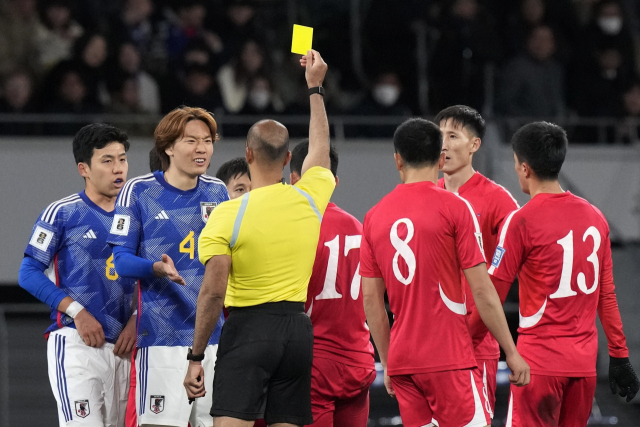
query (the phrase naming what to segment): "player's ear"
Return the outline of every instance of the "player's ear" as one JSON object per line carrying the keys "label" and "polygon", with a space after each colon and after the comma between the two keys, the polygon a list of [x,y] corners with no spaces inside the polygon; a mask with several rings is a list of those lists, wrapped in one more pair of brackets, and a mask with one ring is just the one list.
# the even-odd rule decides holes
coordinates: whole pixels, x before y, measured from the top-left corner
{"label": "player's ear", "polygon": [[403,169],[404,165],[404,163],[400,155],[396,152],[395,154],[394,152],[394,157],[397,169],[399,171]]}
{"label": "player's ear", "polygon": [[337,176],[335,176],[335,178],[336,188],[339,184],[339,177]]}
{"label": "player's ear", "polygon": [[245,150],[245,156],[248,164],[250,164],[253,162],[254,158],[254,154],[252,149],[248,146],[247,146]]}
{"label": "player's ear", "polygon": [[444,167],[446,155],[444,152],[441,152],[438,162],[438,169],[440,170]]}
{"label": "player's ear", "polygon": [[85,178],[88,178],[89,176],[89,172],[90,168],[89,165],[83,162],[79,162],[77,166],[78,166],[78,171],[81,176]]}
{"label": "player's ear", "polygon": [[288,151],[285,159],[283,164],[283,168],[290,162],[292,155],[291,151]]}
{"label": "player's ear", "polygon": [[478,137],[474,137],[472,140],[471,151],[470,151],[472,154],[478,151],[482,143],[480,138]]}

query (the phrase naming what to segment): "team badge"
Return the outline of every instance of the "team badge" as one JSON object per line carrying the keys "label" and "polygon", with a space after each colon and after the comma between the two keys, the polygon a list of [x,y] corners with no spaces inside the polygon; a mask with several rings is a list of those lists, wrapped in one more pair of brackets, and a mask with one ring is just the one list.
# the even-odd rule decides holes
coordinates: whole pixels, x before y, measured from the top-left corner
{"label": "team badge", "polygon": [[505,252],[505,249],[499,246],[497,246],[492,261],[491,265],[496,268],[498,267]]}
{"label": "team badge", "polygon": [[201,207],[201,210],[202,220],[206,223],[210,215],[213,210],[218,204],[217,202],[202,202],[200,203]]}
{"label": "team badge", "polygon": [[164,408],[165,396],[163,395],[153,395],[151,396],[150,397],[150,407],[152,412],[156,414],[163,412]]}
{"label": "team badge", "polygon": [[89,402],[88,400],[78,400],[80,401],[75,401],[75,409],[76,415],[82,418],[86,418],[90,413],[90,409]]}
{"label": "team badge", "polygon": [[31,238],[29,243],[33,246],[45,252],[48,248],[53,236],[52,232],[40,226],[37,226]]}
{"label": "team badge", "polygon": [[110,232],[117,235],[126,236],[128,235],[130,224],[130,216],[126,215],[116,214],[114,217],[112,225]]}

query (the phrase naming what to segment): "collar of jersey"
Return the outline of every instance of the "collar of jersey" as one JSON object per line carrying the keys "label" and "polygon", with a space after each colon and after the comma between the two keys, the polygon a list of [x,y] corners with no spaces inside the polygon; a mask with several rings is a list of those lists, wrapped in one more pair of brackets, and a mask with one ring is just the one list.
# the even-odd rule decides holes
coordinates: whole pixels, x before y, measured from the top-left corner
{"label": "collar of jersey", "polygon": [[96,204],[86,195],[84,190],[79,193],[78,194],[85,203],[91,208],[95,210],[104,215],[112,217],[114,216],[115,208],[114,211],[108,212],[106,211]]}
{"label": "collar of jersey", "polygon": [[179,194],[186,195],[191,194],[197,191],[199,187],[201,181],[199,175],[197,185],[193,188],[189,190],[182,190],[175,187],[171,185],[165,180],[163,171],[154,171],[154,175],[157,181],[164,187],[168,190]]}

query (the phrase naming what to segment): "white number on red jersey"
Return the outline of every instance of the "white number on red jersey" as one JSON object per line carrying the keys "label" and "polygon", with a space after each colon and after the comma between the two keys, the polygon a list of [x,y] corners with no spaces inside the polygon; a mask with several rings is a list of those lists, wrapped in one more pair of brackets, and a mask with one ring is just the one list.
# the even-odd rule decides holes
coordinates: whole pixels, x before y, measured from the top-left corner
{"label": "white number on red jersey", "polygon": [[[336,284],[340,251],[340,236],[336,235],[334,239],[324,243],[329,249],[328,265],[327,266],[325,279],[322,291],[315,299],[317,300],[328,299],[338,299],[343,297],[336,289]],[[347,257],[349,253],[352,249],[359,249],[361,244],[361,235],[345,235],[344,257]],[[360,262],[358,264],[350,286],[350,294],[353,300],[357,300],[360,290],[360,285],[361,277],[359,273]]]}
{"label": "white number on red jersey", "polygon": [[[416,266],[416,260],[415,255],[408,245],[414,235],[414,226],[411,220],[407,218],[403,218],[396,221],[391,228],[390,235],[391,244],[396,250],[392,263],[394,275],[401,284],[408,285],[411,283],[415,274]],[[403,258],[408,268],[408,273],[407,277],[404,277],[399,267],[399,257]],[[405,224],[407,228],[407,237],[403,240],[398,235],[398,227],[401,223]]]}
{"label": "white number on red jersey", "polygon": [[[560,283],[558,289],[554,293],[549,296],[553,299],[558,298],[563,298],[577,295],[577,292],[571,289],[571,280],[573,269],[573,261],[574,257],[573,244],[573,229],[563,238],[556,242],[561,245],[563,249],[563,263]],[[583,272],[579,272],[577,278],[579,289],[586,294],[590,294],[594,292],[598,286],[599,274],[599,262],[597,254],[601,243],[601,237],[599,232],[596,227],[592,226],[585,231],[582,241],[586,242],[587,237],[591,236],[593,240],[593,249],[587,260],[593,264],[594,268],[594,284],[588,289],[586,282],[586,277]]]}

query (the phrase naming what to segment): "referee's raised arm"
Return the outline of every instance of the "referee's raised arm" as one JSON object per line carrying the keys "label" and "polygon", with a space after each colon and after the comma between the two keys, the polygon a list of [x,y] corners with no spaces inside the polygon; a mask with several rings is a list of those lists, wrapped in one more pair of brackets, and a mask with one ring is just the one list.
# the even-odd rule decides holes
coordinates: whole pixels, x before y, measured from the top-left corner
{"label": "referee's raised arm", "polygon": [[329,126],[323,99],[324,91],[322,87],[323,80],[328,68],[326,64],[318,52],[314,50],[309,50],[307,56],[303,56],[300,63],[306,67],[305,76],[310,93],[310,114],[309,147],[308,154],[303,163],[301,174],[302,175],[311,167],[318,166],[326,168],[330,168],[330,162],[329,153],[330,149],[329,132]]}

